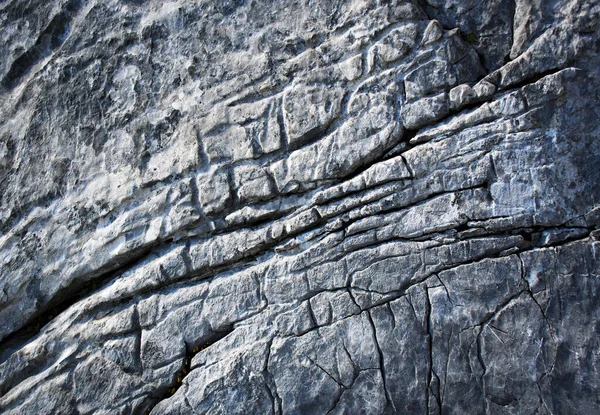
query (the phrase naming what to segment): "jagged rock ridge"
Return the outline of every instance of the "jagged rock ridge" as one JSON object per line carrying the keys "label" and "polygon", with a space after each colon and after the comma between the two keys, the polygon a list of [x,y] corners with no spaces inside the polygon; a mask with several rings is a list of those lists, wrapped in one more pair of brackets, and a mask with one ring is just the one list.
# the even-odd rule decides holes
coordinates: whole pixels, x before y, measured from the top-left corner
{"label": "jagged rock ridge", "polygon": [[20,0],[0,2],[0,157],[0,412],[10,414],[189,414],[326,414],[439,413],[590,414],[600,411],[600,293],[598,249],[600,218],[599,3],[591,0],[397,1],[256,1]]}

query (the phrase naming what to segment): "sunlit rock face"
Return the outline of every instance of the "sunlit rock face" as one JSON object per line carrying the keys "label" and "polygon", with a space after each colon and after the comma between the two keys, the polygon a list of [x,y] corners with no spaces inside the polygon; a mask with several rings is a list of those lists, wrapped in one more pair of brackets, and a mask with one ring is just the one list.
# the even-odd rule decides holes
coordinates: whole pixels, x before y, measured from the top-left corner
{"label": "sunlit rock face", "polygon": [[600,6],[597,0],[386,1],[370,0],[180,0],[3,0],[0,9],[0,414],[591,414],[600,412]]}

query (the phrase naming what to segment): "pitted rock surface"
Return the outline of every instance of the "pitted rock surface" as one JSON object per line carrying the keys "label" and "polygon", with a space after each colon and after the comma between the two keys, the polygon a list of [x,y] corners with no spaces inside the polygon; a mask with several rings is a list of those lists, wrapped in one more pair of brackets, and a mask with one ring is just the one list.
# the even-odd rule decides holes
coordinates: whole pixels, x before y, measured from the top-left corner
{"label": "pitted rock surface", "polygon": [[276,0],[175,0],[0,0],[0,402],[1,414],[589,414],[600,413],[600,1],[594,0],[414,0]]}

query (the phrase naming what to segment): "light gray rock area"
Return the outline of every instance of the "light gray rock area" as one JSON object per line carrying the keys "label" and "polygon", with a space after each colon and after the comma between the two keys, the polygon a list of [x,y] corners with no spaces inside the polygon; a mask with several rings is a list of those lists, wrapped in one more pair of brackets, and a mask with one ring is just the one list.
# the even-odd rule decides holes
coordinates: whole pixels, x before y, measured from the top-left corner
{"label": "light gray rock area", "polygon": [[0,0],[0,414],[241,414],[600,414],[600,0]]}

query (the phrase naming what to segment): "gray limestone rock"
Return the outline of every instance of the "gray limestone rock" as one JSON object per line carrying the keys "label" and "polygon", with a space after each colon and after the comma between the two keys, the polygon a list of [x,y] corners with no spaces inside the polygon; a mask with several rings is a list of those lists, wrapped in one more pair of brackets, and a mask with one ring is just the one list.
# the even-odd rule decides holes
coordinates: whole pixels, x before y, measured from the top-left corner
{"label": "gray limestone rock", "polygon": [[596,0],[431,0],[257,1],[0,0],[0,385],[0,414],[600,414],[600,214],[600,3]]}

